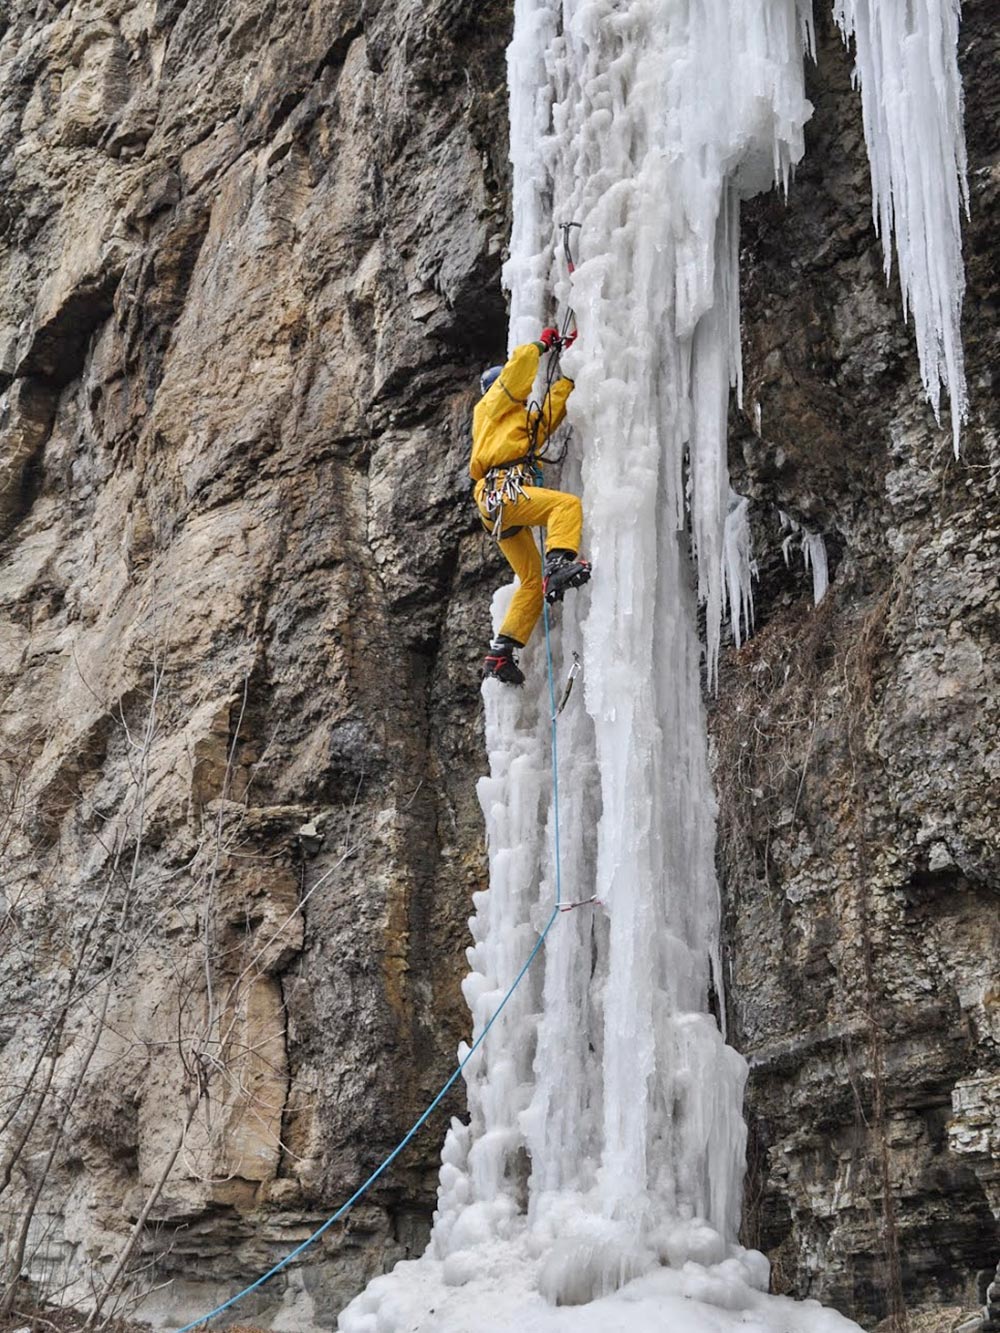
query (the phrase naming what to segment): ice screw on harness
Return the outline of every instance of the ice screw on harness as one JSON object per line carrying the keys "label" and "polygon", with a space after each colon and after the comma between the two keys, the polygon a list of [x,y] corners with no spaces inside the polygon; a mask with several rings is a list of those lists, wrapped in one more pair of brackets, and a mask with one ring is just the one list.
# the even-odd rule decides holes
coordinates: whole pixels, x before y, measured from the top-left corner
{"label": "ice screw on harness", "polygon": [[573,228],[580,229],[583,225],[577,222],[572,221],[559,224],[563,235],[563,246],[569,275],[572,276],[575,271],[575,265],[572,254],[570,239],[570,233]]}
{"label": "ice screw on harness", "polygon": [[486,475],[482,503],[488,518],[492,522],[491,535],[497,541],[503,540],[503,508],[505,504],[514,502],[524,495],[524,485],[540,485],[542,478],[540,469],[535,465],[529,472],[527,464],[515,463],[492,467]]}

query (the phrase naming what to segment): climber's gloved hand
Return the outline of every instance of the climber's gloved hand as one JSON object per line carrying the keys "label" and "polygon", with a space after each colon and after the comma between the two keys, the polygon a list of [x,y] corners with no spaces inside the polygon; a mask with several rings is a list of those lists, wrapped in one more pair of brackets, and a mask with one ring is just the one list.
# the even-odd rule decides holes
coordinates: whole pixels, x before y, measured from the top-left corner
{"label": "climber's gloved hand", "polygon": [[558,329],[553,327],[546,327],[542,331],[539,337],[538,342],[542,344],[546,351],[551,351],[560,347],[562,343]]}
{"label": "climber's gloved hand", "polygon": [[578,337],[578,329],[575,329],[563,339],[562,345],[564,350],[571,347]]}

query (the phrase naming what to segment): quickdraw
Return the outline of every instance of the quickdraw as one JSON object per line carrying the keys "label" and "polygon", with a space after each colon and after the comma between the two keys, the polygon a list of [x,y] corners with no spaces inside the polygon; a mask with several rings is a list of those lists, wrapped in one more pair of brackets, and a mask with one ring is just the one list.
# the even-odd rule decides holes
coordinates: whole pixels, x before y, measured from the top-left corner
{"label": "quickdraw", "polygon": [[581,669],[581,663],[579,655],[575,650],[572,654],[573,660],[566,681],[564,690],[560,701],[556,709],[555,717],[558,717],[564,709],[568,701],[573,688],[574,681]]}

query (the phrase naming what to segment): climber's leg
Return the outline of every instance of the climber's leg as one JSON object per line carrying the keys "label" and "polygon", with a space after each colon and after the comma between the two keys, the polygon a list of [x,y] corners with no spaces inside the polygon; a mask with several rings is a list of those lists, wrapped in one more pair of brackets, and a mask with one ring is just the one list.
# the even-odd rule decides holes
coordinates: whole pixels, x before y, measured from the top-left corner
{"label": "climber's leg", "polygon": [[[582,505],[575,495],[529,485],[517,499],[503,504],[502,531],[511,533],[499,541],[500,548],[517,576],[518,584],[497,637],[492,643],[484,663],[484,675],[491,675],[507,683],[521,684],[524,680],[513,651],[527,643],[541,613],[544,596],[551,602],[561,600],[567,588],[581,585],[590,578],[590,563],[577,558],[582,528]],[[547,549],[544,580],[540,554],[532,531],[534,527],[545,527]],[[481,487],[476,496],[485,524],[489,521],[480,500]]]}
{"label": "climber's leg", "polygon": [[546,526],[546,555],[543,576],[543,595],[550,603],[561,601],[567,589],[581,586],[591,578],[590,563],[578,556],[582,525],[582,504],[574,494],[527,486],[523,498],[504,508],[504,521]]}
{"label": "climber's leg", "polygon": [[[542,563],[533,533],[525,526],[516,534],[500,541],[499,546],[518,579],[518,584],[499,632],[501,637],[511,640],[513,646],[524,646],[528,641],[542,611]],[[515,505],[505,506],[505,521]]]}
{"label": "climber's leg", "polygon": [[524,487],[524,494],[517,501],[504,506],[504,527],[519,525],[536,527],[542,525],[546,530],[546,551],[565,550],[575,556],[579,549],[583,522],[582,505],[578,497],[572,494],[541,487]]}

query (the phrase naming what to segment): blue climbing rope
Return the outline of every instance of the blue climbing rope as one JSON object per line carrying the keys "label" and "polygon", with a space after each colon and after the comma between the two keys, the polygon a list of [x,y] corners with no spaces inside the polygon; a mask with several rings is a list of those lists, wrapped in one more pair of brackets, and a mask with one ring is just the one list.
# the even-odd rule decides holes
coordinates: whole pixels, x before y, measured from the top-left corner
{"label": "blue climbing rope", "polygon": [[558,787],[558,761],[555,694],[548,605],[543,602],[548,681],[552,720],[551,726],[555,856],[556,868],[556,901],[551,914],[523,965],[481,1033],[454,1071],[431,1102],[392,1151],[344,1204],[315,1231],[268,1271],[238,1293],[209,1312],[180,1329],[177,1333],[190,1333],[233,1306],[284,1269],[309,1248],[331,1227],[346,1215],[353,1206],[372,1186],[406,1147],[453,1086],[485,1039],[528,971],[560,913],[561,893],[561,874]]}
{"label": "blue climbing rope", "polygon": [[562,903],[558,773],[557,711],[555,695],[554,676],[551,646],[549,606],[543,597],[543,616],[545,636],[551,724],[551,752],[554,818],[554,844],[556,875],[556,912]]}

